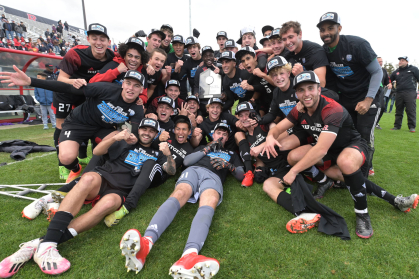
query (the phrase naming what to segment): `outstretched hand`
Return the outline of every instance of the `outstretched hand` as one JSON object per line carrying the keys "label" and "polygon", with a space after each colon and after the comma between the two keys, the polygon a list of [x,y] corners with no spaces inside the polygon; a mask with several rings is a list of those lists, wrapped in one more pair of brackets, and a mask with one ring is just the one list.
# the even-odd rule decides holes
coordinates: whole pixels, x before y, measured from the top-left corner
{"label": "outstretched hand", "polygon": [[8,84],[9,87],[16,86],[29,86],[31,83],[31,79],[23,72],[16,67],[18,66],[13,65],[13,69],[15,70],[15,73],[9,72],[0,72],[0,79],[2,79],[1,83],[8,83],[9,85]]}
{"label": "outstretched hand", "polygon": [[261,153],[263,155],[266,151],[266,155],[269,160],[271,154],[275,159],[278,155],[275,149],[275,146],[282,147],[276,139],[271,135],[270,135],[268,136],[267,136],[265,145]]}

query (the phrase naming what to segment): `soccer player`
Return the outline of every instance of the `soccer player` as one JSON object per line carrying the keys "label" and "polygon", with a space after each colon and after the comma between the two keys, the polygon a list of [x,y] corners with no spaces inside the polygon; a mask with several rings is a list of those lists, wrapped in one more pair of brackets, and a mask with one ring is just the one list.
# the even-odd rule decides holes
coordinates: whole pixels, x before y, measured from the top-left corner
{"label": "soccer player", "polygon": [[[70,49],[59,64],[60,72],[57,80],[63,82],[73,85],[77,89],[89,82],[92,77],[109,62],[114,58],[114,52],[107,48],[109,41],[109,37],[105,26],[98,23],[94,23],[89,25],[87,33],[88,35],[87,40],[91,46],[78,45]],[[54,144],[57,150],[57,154],[59,157],[59,138],[64,121],[74,107],[78,106],[85,101],[85,96],[81,95],[73,95],[60,92],[54,92],[52,106],[56,115],[56,128],[54,134]],[[88,161],[87,152],[87,147],[88,141],[81,143],[78,157],[85,160],[80,161],[86,165]],[[59,171],[61,179],[67,179],[71,170],[67,169],[59,160]]]}
{"label": "soccer player", "polygon": [[258,48],[256,44],[256,33],[253,27],[248,26],[243,28],[240,31],[240,38],[237,42],[241,47],[245,47],[247,46],[251,47],[255,50],[259,49]]}
{"label": "soccer player", "polygon": [[165,35],[165,37],[166,38],[162,39],[160,48],[164,50],[167,54],[175,52],[174,51],[172,44],[171,44],[173,37],[174,31],[173,33],[173,28],[171,25],[167,24],[163,24],[160,29]]}
{"label": "soccer player", "polygon": [[243,168],[237,155],[232,151],[225,148],[225,143],[231,132],[228,125],[224,123],[220,123],[215,126],[213,137],[214,141],[207,145],[196,148],[193,153],[185,157],[183,164],[188,168],[183,171],[175,186],[175,190],[166,201],[159,208],[142,237],[139,231],[135,229],[128,230],[123,236],[120,243],[120,247],[126,258],[127,269],[138,272],[143,268],[146,258],[152,247],[173,220],[179,210],[188,202],[196,203],[199,198],[199,208],[192,222],[189,237],[181,258],[170,268],[169,273],[175,278],[183,277],[211,278],[219,271],[219,262],[215,259],[206,257],[198,254],[202,248],[207,237],[215,209],[223,201],[223,184],[229,171],[240,182],[243,178]]}
{"label": "soccer player", "polygon": [[361,168],[365,169],[365,161],[368,154],[367,143],[354,127],[350,115],[345,108],[333,100],[321,95],[319,79],[313,71],[305,71],[294,77],[294,86],[298,98],[305,108],[305,112],[299,112],[296,107],[292,109],[288,116],[269,132],[263,152],[274,154],[274,148],[281,145],[275,140],[279,134],[294,126],[300,126],[315,139],[315,146],[309,144],[297,148],[291,151],[288,156],[288,162],[292,167],[282,179],[286,185],[291,185],[294,181],[297,174],[317,164],[322,166],[327,176],[340,181],[344,181],[352,196],[354,203],[356,218],[356,234],[362,238],[370,238],[373,233],[370,217],[368,211],[366,193],[373,194],[387,201],[402,211],[408,212],[412,208],[416,208],[419,198],[417,194],[406,197],[399,196],[395,197],[380,187],[376,185],[364,177]]}
{"label": "soccer player", "polygon": [[[171,116],[172,117],[179,115],[183,106],[184,102],[185,101],[180,98],[179,98],[181,86],[179,81],[174,79],[172,79],[166,82],[165,94],[160,97],[169,96],[174,102],[175,105],[173,113]],[[147,113],[155,113],[157,109],[158,105],[158,102],[160,99],[155,98],[149,106],[148,105]]]}
{"label": "soccer player", "polygon": [[[162,49],[158,48],[151,51],[150,58],[146,68],[143,67],[142,72],[146,79],[148,88],[147,92],[148,100],[148,104],[150,104],[154,98],[158,97],[158,90],[155,88],[160,84],[165,84],[170,76],[170,72],[167,72],[167,68],[163,68],[168,55]],[[156,94],[154,93],[156,90]]]}
{"label": "soccer player", "polygon": [[[181,68],[188,58],[189,57],[184,54],[185,46],[185,42],[183,36],[179,35],[175,35],[173,38],[172,43],[172,47],[173,45],[174,52],[168,54],[165,66],[170,66],[172,70],[171,74],[175,71],[180,72]],[[179,81],[181,86],[180,90],[180,94],[179,97],[183,100],[184,100],[188,97],[187,90],[187,79],[183,79]]]}
{"label": "soccer player", "polygon": [[199,110],[200,104],[199,98],[194,95],[190,95],[185,100],[187,104],[188,116],[194,128],[201,124],[203,120],[202,112]]}
{"label": "soccer player", "polygon": [[[175,101],[171,98],[167,96],[163,96],[159,98],[158,98],[156,111],[153,113],[148,113],[145,117],[150,118],[157,120],[159,122],[160,128],[159,137],[162,137],[165,133],[162,131],[166,131],[167,136],[168,136],[168,132],[171,132],[174,128],[174,123],[171,119],[172,114],[173,116],[175,105]],[[161,141],[166,141],[162,139],[161,139]]]}
{"label": "soccer player", "polygon": [[[143,171],[147,177],[151,171],[144,167],[147,161],[153,161],[169,174],[174,174],[176,170],[174,161],[167,143],[161,143],[158,151],[149,147],[158,131],[158,123],[151,119],[142,119],[138,131],[139,136],[138,141],[135,135],[125,130],[101,142],[94,150],[94,155],[101,155],[109,153],[110,159],[101,167],[97,167],[94,171],[86,173],[64,199],[49,226],[46,235],[25,243],[17,252],[3,260],[0,264],[1,275],[11,276],[19,270],[10,268],[14,265],[20,267],[33,257],[43,273],[51,275],[61,274],[70,268],[70,262],[59,254],[57,245],[69,240],[79,234],[92,228],[100,222],[105,216],[119,208],[128,197],[137,178]],[[74,219],[84,203],[92,203],[92,209],[78,217]]]}
{"label": "soccer player", "polygon": [[341,20],[338,14],[333,12],[329,12],[322,15],[317,26],[326,51],[330,66],[333,72],[337,77],[336,84],[339,91],[339,102],[348,111],[354,122],[355,127],[368,144],[369,157],[367,159],[368,166],[367,171],[364,175],[368,176],[368,170],[372,164],[372,159],[374,151],[374,130],[380,111],[380,104],[379,100],[376,96],[379,90],[383,73],[377,60],[377,56],[367,40],[359,37],[347,35],[339,35],[342,29]]}
{"label": "soccer player", "polygon": [[[115,56],[114,59],[104,66],[94,77],[90,79],[89,83],[98,82],[114,82],[122,85],[125,74],[128,70],[135,70],[141,72],[144,65],[146,65],[149,59],[147,52],[145,51],[145,47],[144,42],[140,39],[133,37],[131,37],[123,43],[119,44],[118,49],[118,55]],[[139,97],[141,101],[140,100],[139,104],[147,104],[147,83],[145,83],[145,87],[142,93]]]}
{"label": "soccer player", "polygon": [[263,37],[269,37],[272,33],[272,32],[274,29],[274,27],[269,25],[265,25],[267,26],[262,27],[262,31]]}
{"label": "soccer player", "polygon": [[224,52],[226,46],[225,44],[228,39],[227,34],[227,32],[223,31],[219,31],[216,36],[218,47],[219,45],[219,50],[217,50],[214,52],[214,56],[217,60],[220,57],[222,52]]}
{"label": "soccer player", "polygon": [[149,54],[149,57],[151,57],[151,52],[155,49],[159,49],[162,43],[162,42],[166,37],[165,33],[158,29],[151,29],[147,37],[146,50]]}
{"label": "soccer player", "polygon": [[[225,42],[225,51],[230,51],[234,53],[237,53],[238,51],[238,47],[235,41],[231,39],[230,39]],[[219,63],[218,59],[220,58],[219,56],[217,60]]]}
{"label": "soccer player", "polygon": [[280,28],[275,28],[269,37],[270,44],[271,44],[270,48],[266,48],[264,47],[263,49],[255,50],[256,53],[263,52],[271,54],[267,59],[267,61],[269,61],[275,56],[281,56],[287,59],[290,53],[289,52],[285,47],[285,45],[281,37],[280,36]]}
{"label": "soccer player", "polygon": [[72,170],[67,180],[67,184],[81,174],[81,167],[77,159],[77,155],[80,144],[88,139],[93,138],[98,143],[107,136],[115,131],[115,126],[130,120],[135,129],[144,116],[143,107],[136,104],[139,95],[142,91],[144,86],[144,76],[140,73],[136,71],[127,71],[122,85],[104,82],[100,83],[90,83],[83,87],[77,89],[70,85],[59,81],[44,81],[30,78],[14,66],[15,73],[1,73],[2,83],[10,83],[11,85],[32,86],[79,96],[84,96],[88,97],[87,101],[80,105],[67,117],[60,135],[60,145],[62,149],[59,154],[59,158],[66,168]]}

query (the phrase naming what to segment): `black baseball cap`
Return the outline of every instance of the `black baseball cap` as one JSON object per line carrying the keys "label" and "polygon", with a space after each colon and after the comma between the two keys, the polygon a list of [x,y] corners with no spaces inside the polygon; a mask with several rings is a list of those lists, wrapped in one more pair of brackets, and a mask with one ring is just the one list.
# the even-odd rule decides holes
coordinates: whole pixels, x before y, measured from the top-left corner
{"label": "black baseball cap", "polygon": [[199,105],[200,103],[200,102],[199,98],[194,95],[189,95],[186,99],[185,101],[188,102],[189,100],[193,100],[197,102]]}
{"label": "black baseball cap", "polygon": [[185,44],[186,48],[189,45],[193,45],[199,43],[198,39],[192,36],[191,36],[187,38]]}
{"label": "black baseball cap", "polygon": [[318,28],[320,28],[320,26],[322,23],[327,21],[335,23],[340,25],[341,23],[341,19],[339,15],[335,12],[328,12],[324,14],[320,17],[319,23],[317,25]]}
{"label": "black baseball cap", "polygon": [[104,34],[109,40],[109,37],[107,33],[107,28],[103,25],[99,23],[91,23],[88,28],[87,35],[89,35],[91,33],[97,33]]}
{"label": "black baseball cap", "polygon": [[270,36],[271,35],[269,35],[264,37],[259,41],[262,46],[264,42],[268,40],[269,40]]}
{"label": "black baseball cap", "polygon": [[401,56],[403,57],[398,57],[398,60],[403,59],[407,61],[408,62],[409,62],[409,58],[406,56]]}
{"label": "black baseball cap", "polygon": [[248,111],[253,110],[253,107],[250,102],[242,102],[238,104],[236,110],[235,109],[235,113],[237,116],[240,112],[244,111]]}
{"label": "black baseball cap", "polygon": [[275,68],[284,66],[288,63],[286,59],[284,57],[280,56],[275,56],[268,62],[266,68],[267,66],[267,73],[268,75],[270,71]]}
{"label": "black baseball cap", "polygon": [[45,64],[45,67],[52,68],[53,68],[53,65],[51,64]]}
{"label": "black baseball cap", "polygon": [[225,59],[229,60],[233,60],[236,61],[235,53],[231,51],[224,51],[224,53],[223,51],[218,59],[219,63],[220,62]]}
{"label": "black baseball cap", "polygon": [[190,120],[187,116],[183,115],[177,115],[173,120],[173,121],[176,127],[177,122],[182,121],[186,122],[188,125],[189,129],[193,128],[192,127],[191,121]]}
{"label": "black baseball cap", "polygon": [[254,58],[256,55],[256,54],[253,48],[249,46],[244,46],[246,47],[243,47],[235,54],[237,59],[240,61],[242,56],[244,56],[246,54],[251,54]]}
{"label": "black baseball cap", "polygon": [[167,24],[163,24],[160,29],[166,28],[170,29],[173,34],[173,27],[171,25]]}
{"label": "black baseball cap", "polygon": [[167,37],[166,36],[160,29],[156,29],[152,28],[150,32],[149,32],[147,37],[153,34],[156,34],[160,36],[161,38],[161,40],[163,40]]}
{"label": "black baseball cap", "polygon": [[233,39],[230,39],[226,41],[225,44],[225,48],[231,47],[235,47],[238,48],[236,44]]}
{"label": "black baseball cap", "polygon": [[172,79],[171,79],[167,81],[165,86],[166,90],[169,86],[178,86],[176,87],[180,88],[180,84],[178,80]]}
{"label": "black baseball cap", "polygon": [[151,118],[143,118],[140,123],[138,128],[145,127],[149,127],[153,128],[158,132],[160,131],[160,127],[158,121],[155,120]]}
{"label": "black baseball cap", "polygon": [[269,38],[269,39],[273,39],[275,37],[279,37],[280,39],[280,28],[277,28],[273,29],[271,34]]}
{"label": "black baseball cap", "polygon": [[204,53],[209,51],[213,53],[214,53],[214,51],[211,46],[206,46],[201,49],[201,54],[204,55]]}
{"label": "black baseball cap", "polygon": [[221,122],[217,124],[216,125],[214,129],[215,132],[218,129],[222,129],[226,131],[230,134],[231,132],[230,126],[228,124]]}
{"label": "black baseball cap", "polygon": [[144,42],[140,39],[135,37],[131,37],[125,41],[125,44],[135,44],[140,46],[143,51],[145,50],[145,46]]}
{"label": "black baseball cap", "polygon": [[208,105],[214,103],[221,103],[219,104],[224,105],[224,103],[220,98],[214,97],[212,98],[210,98],[208,102]]}
{"label": "black baseball cap", "polygon": [[266,26],[262,27],[262,35],[267,31],[271,30],[269,31],[271,31],[275,28],[269,25],[264,25]]}
{"label": "black baseball cap", "polygon": [[293,83],[293,87],[294,89],[300,84],[305,83],[307,82],[320,84],[320,81],[317,75],[312,71],[303,71],[303,72],[294,77]]}
{"label": "black baseball cap", "polygon": [[216,39],[218,39],[218,37],[223,36],[227,39],[228,39],[227,34],[227,32],[223,31],[219,31],[217,34]]}
{"label": "black baseball cap", "polygon": [[139,72],[135,70],[131,70],[127,71],[124,77],[124,79],[130,78],[139,81],[142,85],[144,88],[145,79],[144,75]]}
{"label": "black baseball cap", "polygon": [[175,35],[172,40],[172,44],[177,42],[180,43],[184,44],[185,46],[185,41],[183,37],[184,36],[179,35]]}
{"label": "black baseball cap", "polygon": [[167,96],[163,96],[159,98],[157,103],[163,103],[168,105],[174,109],[175,107],[175,103],[173,99]]}

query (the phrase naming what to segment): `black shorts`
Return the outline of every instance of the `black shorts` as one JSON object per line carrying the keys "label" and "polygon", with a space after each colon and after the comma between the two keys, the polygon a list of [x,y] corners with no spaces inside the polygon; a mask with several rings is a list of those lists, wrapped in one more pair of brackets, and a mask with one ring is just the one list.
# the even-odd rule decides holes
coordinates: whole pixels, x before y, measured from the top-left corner
{"label": "black shorts", "polygon": [[[367,140],[361,139],[352,142],[347,146],[344,148],[352,148],[358,150],[361,154],[363,158],[363,160],[361,169],[364,173],[364,168],[369,167],[365,163],[366,159],[368,155],[368,145],[366,141]],[[327,154],[323,157],[323,165],[318,167],[321,171],[324,171],[331,167],[331,166],[336,165],[337,159],[343,149],[341,150],[329,150]]]}
{"label": "black shorts", "polygon": [[[116,194],[120,196],[121,200],[121,207],[129,193],[127,193],[124,191],[117,189],[112,185],[104,178],[101,176],[102,180],[101,186],[98,194],[94,199],[90,200],[86,200],[85,199],[84,204],[91,204],[93,208],[97,202],[103,197],[109,194]],[[101,175],[101,174],[99,172],[98,174]]]}
{"label": "black shorts", "polygon": [[65,119],[69,114],[71,110],[80,105],[86,100],[85,96],[68,94],[55,92],[53,94],[53,101],[52,106],[51,106],[57,118]]}
{"label": "black shorts", "polygon": [[294,135],[299,139],[300,145],[301,146],[313,143],[314,141],[313,137],[300,126],[296,126],[298,127],[293,127],[291,133],[288,131],[290,135]]}
{"label": "black shorts", "polygon": [[117,129],[112,129],[102,128],[95,126],[85,125],[72,123],[67,121],[65,121],[62,126],[62,129],[59,138],[59,143],[70,140],[70,141],[74,141],[80,144],[80,145],[87,140],[91,140],[98,144],[108,135]]}

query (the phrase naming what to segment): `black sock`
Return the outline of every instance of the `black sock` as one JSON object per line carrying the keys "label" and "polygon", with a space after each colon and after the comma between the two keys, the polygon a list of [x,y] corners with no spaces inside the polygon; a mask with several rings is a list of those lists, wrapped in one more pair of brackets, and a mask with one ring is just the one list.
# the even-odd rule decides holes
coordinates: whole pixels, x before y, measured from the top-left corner
{"label": "black sock", "polygon": [[248,139],[244,139],[239,142],[239,148],[240,154],[244,164],[246,173],[248,170],[253,171],[252,162],[252,158],[250,154],[250,149],[249,142],[246,140]]}
{"label": "black sock", "polygon": [[80,167],[79,162],[77,157],[73,162],[67,165],[64,165],[66,168],[74,172],[78,172],[80,169]]}
{"label": "black sock", "polygon": [[88,141],[89,140],[85,141],[80,145],[79,150],[79,156],[77,157],[82,158],[86,158],[87,156],[87,149],[88,145]]}
{"label": "black sock", "polygon": [[285,209],[293,214],[294,214],[294,208],[293,210],[291,195],[288,193],[284,191],[281,191],[277,198],[277,203]]}
{"label": "black sock", "polygon": [[[75,237],[71,234],[71,233],[68,228],[66,228],[57,244],[60,244],[69,240]],[[41,237],[40,238],[41,242],[42,242],[44,238],[45,240],[45,235]]]}
{"label": "black sock", "polygon": [[58,211],[55,215],[51,222],[49,226],[46,234],[42,242],[53,242],[58,243],[63,235],[66,231],[68,226],[73,218],[72,214],[62,211]]}
{"label": "black sock", "polygon": [[[61,132],[61,129],[55,128],[54,134],[53,136],[54,140],[54,144],[56,148],[57,155],[57,159],[58,158],[59,152],[59,136]],[[63,166],[59,160],[60,159],[58,159],[59,163],[59,166]]]}
{"label": "black sock", "polygon": [[303,171],[303,174],[307,174],[308,175],[312,178],[317,182],[318,182],[322,181],[325,177],[325,174],[320,171],[319,170],[317,167],[313,166]]}
{"label": "black sock", "polygon": [[64,185],[58,189],[56,190],[59,191],[68,193],[79,181],[82,178],[80,177],[79,177],[75,179],[69,183],[68,183]]}
{"label": "black sock", "polygon": [[351,174],[347,175],[343,174],[344,180],[354,200],[355,208],[355,210],[362,211],[366,210],[367,208],[367,204],[365,179],[360,169],[355,172]]}
{"label": "black sock", "polygon": [[365,181],[367,194],[368,193],[371,194],[385,200],[394,206],[395,204],[394,205],[395,196],[394,196],[379,186],[372,182],[367,179]]}

